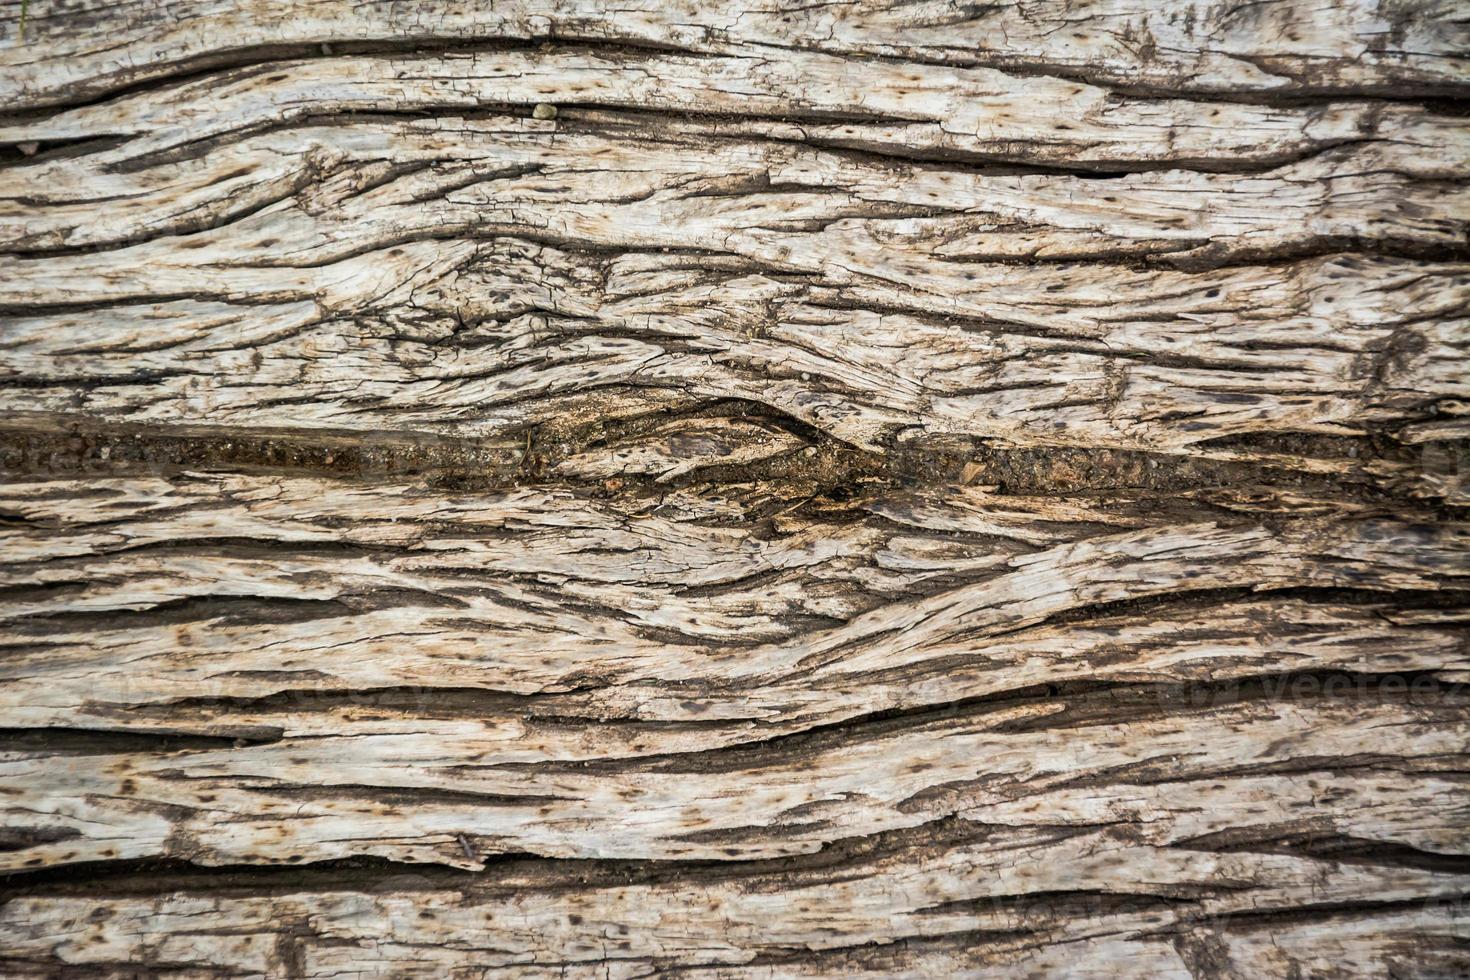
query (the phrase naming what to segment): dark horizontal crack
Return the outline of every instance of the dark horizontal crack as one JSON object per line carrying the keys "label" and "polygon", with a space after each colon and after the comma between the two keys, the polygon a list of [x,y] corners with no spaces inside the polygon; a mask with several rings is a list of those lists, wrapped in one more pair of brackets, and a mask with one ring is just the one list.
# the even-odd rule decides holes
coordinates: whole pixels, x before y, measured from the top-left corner
{"label": "dark horizontal crack", "polygon": [[[1284,854],[1354,865],[1411,868],[1440,874],[1470,876],[1470,855],[1460,853],[1434,852],[1395,841],[1369,839],[1340,833],[1334,830],[1321,827],[1282,834],[1278,828],[1268,825],[1220,832],[1178,841],[1175,846],[1222,854],[1235,853]],[[1460,792],[1465,792],[1470,786],[1460,786]],[[1312,823],[1309,815],[1303,822]]]}
{"label": "dark horizontal crack", "polygon": [[268,744],[278,738],[245,739],[238,737],[210,736],[116,730],[57,728],[0,729],[0,752],[37,756],[103,755],[137,753],[163,753],[203,751],[240,747],[247,744]]}
{"label": "dark horizontal crack", "polygon": [[[751,740],[735,745],[688,752],[574,762],[503,763],[500,768],[533,770],[539,774],[651,772],[668,773],[735,772],[790,765],[842,747],[895,734],[944,729],[960,719],[999,734],[1076,729],[1096,725],[1116,725],[1220,711],[1237,704],[1295,702],[1410,702],[1422,707],[1427,715],[1452,715],[1470,708],[1470,687],[1440,680],[1431,672],[1360,673],[1336,669],[1250,675],[1219,680],[1163,682],[1072,680],[1037,684],[945,702],[894,708],[852,716],[765,738],[754,732]],[[1062,710],[1025,720],[985,723],[986,717],[1033,705],[1054,705]]]}
{"label": "dark horizontal crack", "polygon": [[[33,101],[32,107],[0,116],[6,124],[46,118],[60,112],[152,90],[179,86],[217,74],[271,71],[288,62],[366,55],[434,55],[500,51],[583,50],[608,56],[622,54],[631,60],[666,55],[700,58],[730,58],[744,54],[777,57],[788,51],[827,55],[852,61],[922,66],[994,69],[1018,77],[1053,77],[1105,88],[1129,98],[1155,100],[1186,99],[1289,107],[1313,107],[1341,100],[1426,103],[1435,108],[1463,109],[1457,98],[1470,87],[1447,81],[1429,83],[1398,79],[1347,86],[1313,82],[1314,70],[1304,70],[1296,86],[1286,91],[1204,86],[1182,89],[1147,83],[1137,71],[1121,71],[1102,65],[1087,67],[1053,61],[1037,56],[978,51],[973,45],[957,46],[927,57],[919,50],[900,56],[815,42],[778,45],[736,39],[705,49],[634,36],[561,30],[525,32],[521,37],[451,37],[407,30],[390,39],[365,40],[354,36],[323,36],[310,43],[236,45],[162,63],[152,70],[117,73],[137,80],[114,83],[105,74],[72,82],[65,92],[55,91]],[[1188,82],[1188,70],[1182,67],[1176,74],[1177,82]]]}
{"label": "dark horizontal crack", "polygon": [[[800,499],[835,501],[892,487],[964,482],[992,486],[1001,494],[1054,494],[1131,489],[1178,494],[1191,491],[1247,487],[1321,495],[1324,500],[1376,504],[1389,508],[1453,512],[1429,499],[1404,500],[1413,481],[1383,478],[1368,465],[1376,460],[1402,462],[1415,472],[1423,452],[1378,432],[1355,438],[1281,433],[1202,442],[1196,446],[1265,459],[1208,459],[1196,449],[1181,454],[1101,447],[992,448],[986,439],[956,436],[895,441],[881,454],[849,447],[785,413],[754,403],[702,399],[683,409],[654,409],[639,415],[587,424],[557,420],[504,434],[494,442],[420,431],[282,430],[198,426],[146,426],[79,415],[0,417],[0,468],[12,481],[26,475],[53,478],[146,475],[179,478],[184,472],[215,469],[262,474],[304,474],[376,482],[410,479],[445,492],[473,492],[524,485],[567,486],[601,498],[615,492],[602,480],[582,481],[553,475],[556,463],[579,453],[617,446],[677,421],[706,418],[756,421],[784,429],[814,447],[814,454],[786,453],[748,464],[710,463],[661,484],[652,474],[624,473],[616,477],[616,494],[658,499],[681,487],[733,485],[759,481],[770,487],[770,513],[782,510]],[[1347,472],[1320,474],[1296,469],[1289,460],[1296,456],[1348,462]]]}
{"label": "dark horizontal crack", "polygon": [[[829,874],[846,876],[889,855],[965,845],[991,837],[997,829],[949,816],[914,827],[839,840],[809,854],[755,860],[702,860],[558,858],[519,852],[485,853],[483,871],[467,871],[434,864],[413,864],[368,856],[281,865],[261,864],[202,865],[179,859],[142,859],[92,862],[0,875],[0,902],[20,894],[138,895],[206,892],[224,897],[260,894],[285,894],[306,889],[387,894],[441,888],[460,888],[474,895],[514,895],[533,889],[554,894],[595,888],[686,883],[690,881],[740,881],[745,890],[779,892],[791,886],[792,876],[806,876],[817,882]],[[1075,832],[1061,829],[1061,837]]]}

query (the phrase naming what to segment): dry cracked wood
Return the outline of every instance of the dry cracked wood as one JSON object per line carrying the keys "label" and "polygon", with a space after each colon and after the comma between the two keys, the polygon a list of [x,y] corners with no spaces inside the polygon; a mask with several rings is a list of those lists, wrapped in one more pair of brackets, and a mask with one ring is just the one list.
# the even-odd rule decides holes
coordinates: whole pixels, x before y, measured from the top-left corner
{"label": "dry cracked wood", "polygon": [[[844,502],[810,499],[766,517],[768,489],[737,487],[589,498],[570,489],[444,490],[299,477],[185,474],[9,483],[1,613],[11,625],[1,697],[18,733],[3,762],[11,870],[166,858],[207,867],[370,859],[429,866],[428,878],[376,871],[314,897],[258,879],[259,897],[70,898],[61,893],[14,900],[0,924],[20,971],[47,958],[327,975],[356,968],[390,975],[501,961],[612,967],[593,935],[613,935],[630,976],[654,966],[763,962],[777,973],[842,970],[821,951],[905,939],[904,954],[856,968],[1050,970],[1145,956],[1165,970],[1308,966],[1344,942],[1360,966],[1403,963],[1414,935],[1413,963],[1454,962],[1466,836],[1465,600],[1470,528],[1338,500],[1224,489],[1182,495],[1165,508],[1136,492],[1059,500],[959,486],[869,490]],[[1261,950],[1253,918],[1320,904],[1347,907],[1299,935],[1278,924]],[[498,875],[521,867],[551,896],[527,909]],[[614,876],[596,887],[551,884],[566,859]],[[366,914],[396,922],[385,945],[349,941]],[[731,862],[731,872],[671,873],[669,861]],[[669,922],[696,886],[711,915]],[[482,868],[493,877],[442,881],[432,867]],[[485,924],[528,917],[530,923],[494,939]],[[437,911],[409,927],[398,903]],[[219,946],[184,923],[203,914]],[[1014,933],[948,947],[944,937]],[[36,946],[41,921],[65,944]],[[718,938],[721,952],[674,937]]]}
{"label": "dry cracked wood", "polygon": [[[9,768],[11,824],[45,813],[52,837],[0,856],[8,867],[169,854],[214,864],[365,855],[476,865],[474,854],[515,851],[574,857],[770,857],[921,822],[1042,786],[1171,759],[1170,777],[1329,755],[1459,753],[1466,743],[1461,700],[1439,689],[1465,676],[1460,623],[1470,610],[1442,606],[1402,624],[1374,593],[1460,587],[1470,546],[1461,527],[1304,517],[1276,530],[1252,515],[1160,519],[1134,500],[1093,507],[956,489],[930,499],[884,496],[862,502],[844,523],[794,519],[757,534],[742,520],[728,527],[528,491],[458,498],[272,478],[215,478],[171,484],[164,480],[12,485],[3,505],[22,522],[8,534],[3,614],[17,623],[4,670],[6,714],[25,725],[249,738],[259,746],[176,755],[85,753],[58,769],[22,754]],[[1289,672],[1413,675],[1426,689],[1414,706],[1379,704],[1378,681],[1333,681],[1367,700],[1259,706],[1240,679]],[[1185,716],[1135,717],[1130,685],[1204,681]],[[367,809],[375,790],[424,790],[413,818],[422,836],[403,840],[396,812]],[[234,598],[238,606],[211,618],[205,606],[173,623],[167,611],[202,596]],[[1015,693],[1080,681],[1107,685],[1069,701]],[[1144,615],[1075,615],[1109,603],[1159,598]],[[1351,603],[1268,597],[1299,590],[1348,590]],[[939,720],[928,711],[969,702],[974,714]],[[795,755],[782,738],[824,731]],[[897,729],[872,719],[896,711],[907,720]],[[98,614],[126,610],[132,621],[98,621]]]}
{"label": "dry cracked wood", "polygon": [[1160,6],[1107,0],[1047,0],[976,5],[845,0],[835,3],[711,4],[690,0],[635,0],[613,8],[580,0],[515,0],[488,8],[435,1],[418,4],[319,2],[306,7],[278,0],[238,3],[131,0],[96,7],[79,3],[6,0],[6,25],[15,43],[4,52],[4,98],[17,106],[47,105],[86,98],[187,70],[253,59],[293,45],[300,48],[358,42],[388,43],[408,48],[441,44],[561,41],[711,54],[760,55],[774,59],[824,52],[864,62],[891,60],[911,70],[927,65],[992,66],[1024,75],[1042,73],[1166,91],[1319,93],[1344,91],[1443,94],[1465,91],[1466,8],[1453,0],[1343,0],[1333,3],[1279,0],[1243,4],[1206,0]]}
{"label": "dry cracked wood", "polygon": [[0,10],[0,585],[0,974],[19,977],[706,976],[1452,976],[1470,971],[1470,452],[1470,129],[1462,113],[1470,7],[1427,0],[721,4],[523,0],[493,5],[11,0]]}

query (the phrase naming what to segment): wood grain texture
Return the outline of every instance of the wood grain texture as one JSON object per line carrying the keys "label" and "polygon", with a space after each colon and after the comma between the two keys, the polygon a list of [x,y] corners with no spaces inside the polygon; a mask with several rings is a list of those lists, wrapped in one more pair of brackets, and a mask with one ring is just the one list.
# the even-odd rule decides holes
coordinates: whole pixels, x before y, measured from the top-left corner
{"label": "wood grain texture", "polygon": [[1113,2],[738,4],[518,0],[492,5],[10,0],[0,13],[0,975],[22,977],[868,976],[1445,977],[1470,973],[1470,371],[1470,130],[1463,115],[1469,8],[1426,0],[1151,4]]}
{"label": "wood grain texture", "polygon": [[[520,0],[488,9],[441,2],[417,4],[321,2],[304,9],[291,3],[127,0],[99,7],[62,3],[29,6],[25,41],[6,52],[6,99],[20,106],[55,104],[101,94],[200,66],[249,60],[291,47],[362,43],[388,43],[410,48],[437,44],[570,42],[719,54],[765,53],[777,58],[820,52],[861,60],[892,59],[909,65],[992,66],[1019,74],[1045,74],[1171,91],[1328,93],[1398,91],[1445,94],[1464,92],[1465,7],[1456,2],[1348,0],[1338,3],[1280,0],[1246,5],[1207,0],[1158,7],[1105,0],[1051,0],[974,5],[853,0],[828,5],[634,1],[611,9],[578,0]],[[20,3],[8,0],[10,38],[18,38]]]}

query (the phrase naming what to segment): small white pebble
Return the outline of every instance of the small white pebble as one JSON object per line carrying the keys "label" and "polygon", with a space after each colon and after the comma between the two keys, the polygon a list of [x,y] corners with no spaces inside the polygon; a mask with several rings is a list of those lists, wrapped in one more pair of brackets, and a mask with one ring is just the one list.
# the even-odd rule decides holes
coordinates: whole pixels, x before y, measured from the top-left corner
{"label": "small white pebble", "polygon": [[548,120],[556,118],[557,114],[557,108],[553,105],[545,103],[538,103],[534,108],[532,112],[532,117],[539,120]]}
{"label": "small white pebble", "polygon": [[805,382],[806,381],[810,381],[810,374],[807,372],[800,372],[800,379]]}
{"label": "small white pebble", "polygon": [[39,149],[39,143],[35,142],[25,142],[16,144],[16,147],[22,155],[29,157],[35,155]]}

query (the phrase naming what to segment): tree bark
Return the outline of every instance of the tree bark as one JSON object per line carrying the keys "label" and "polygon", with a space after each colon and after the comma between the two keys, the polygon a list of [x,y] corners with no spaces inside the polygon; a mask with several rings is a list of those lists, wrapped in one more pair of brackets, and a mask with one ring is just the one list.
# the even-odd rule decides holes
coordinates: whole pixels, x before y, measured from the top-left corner
{"label": "tree bark", "polygon": [[1451,976],[1470,971],[1470,521],[1470,237],[1467,9],[1430,0],[1155,4],[1057,0],[987,5],[529,1],[490,5],[126,0],[104,7],[9,0],[0,50],[0,649],[0,974],[20,977],[707,976]]}

